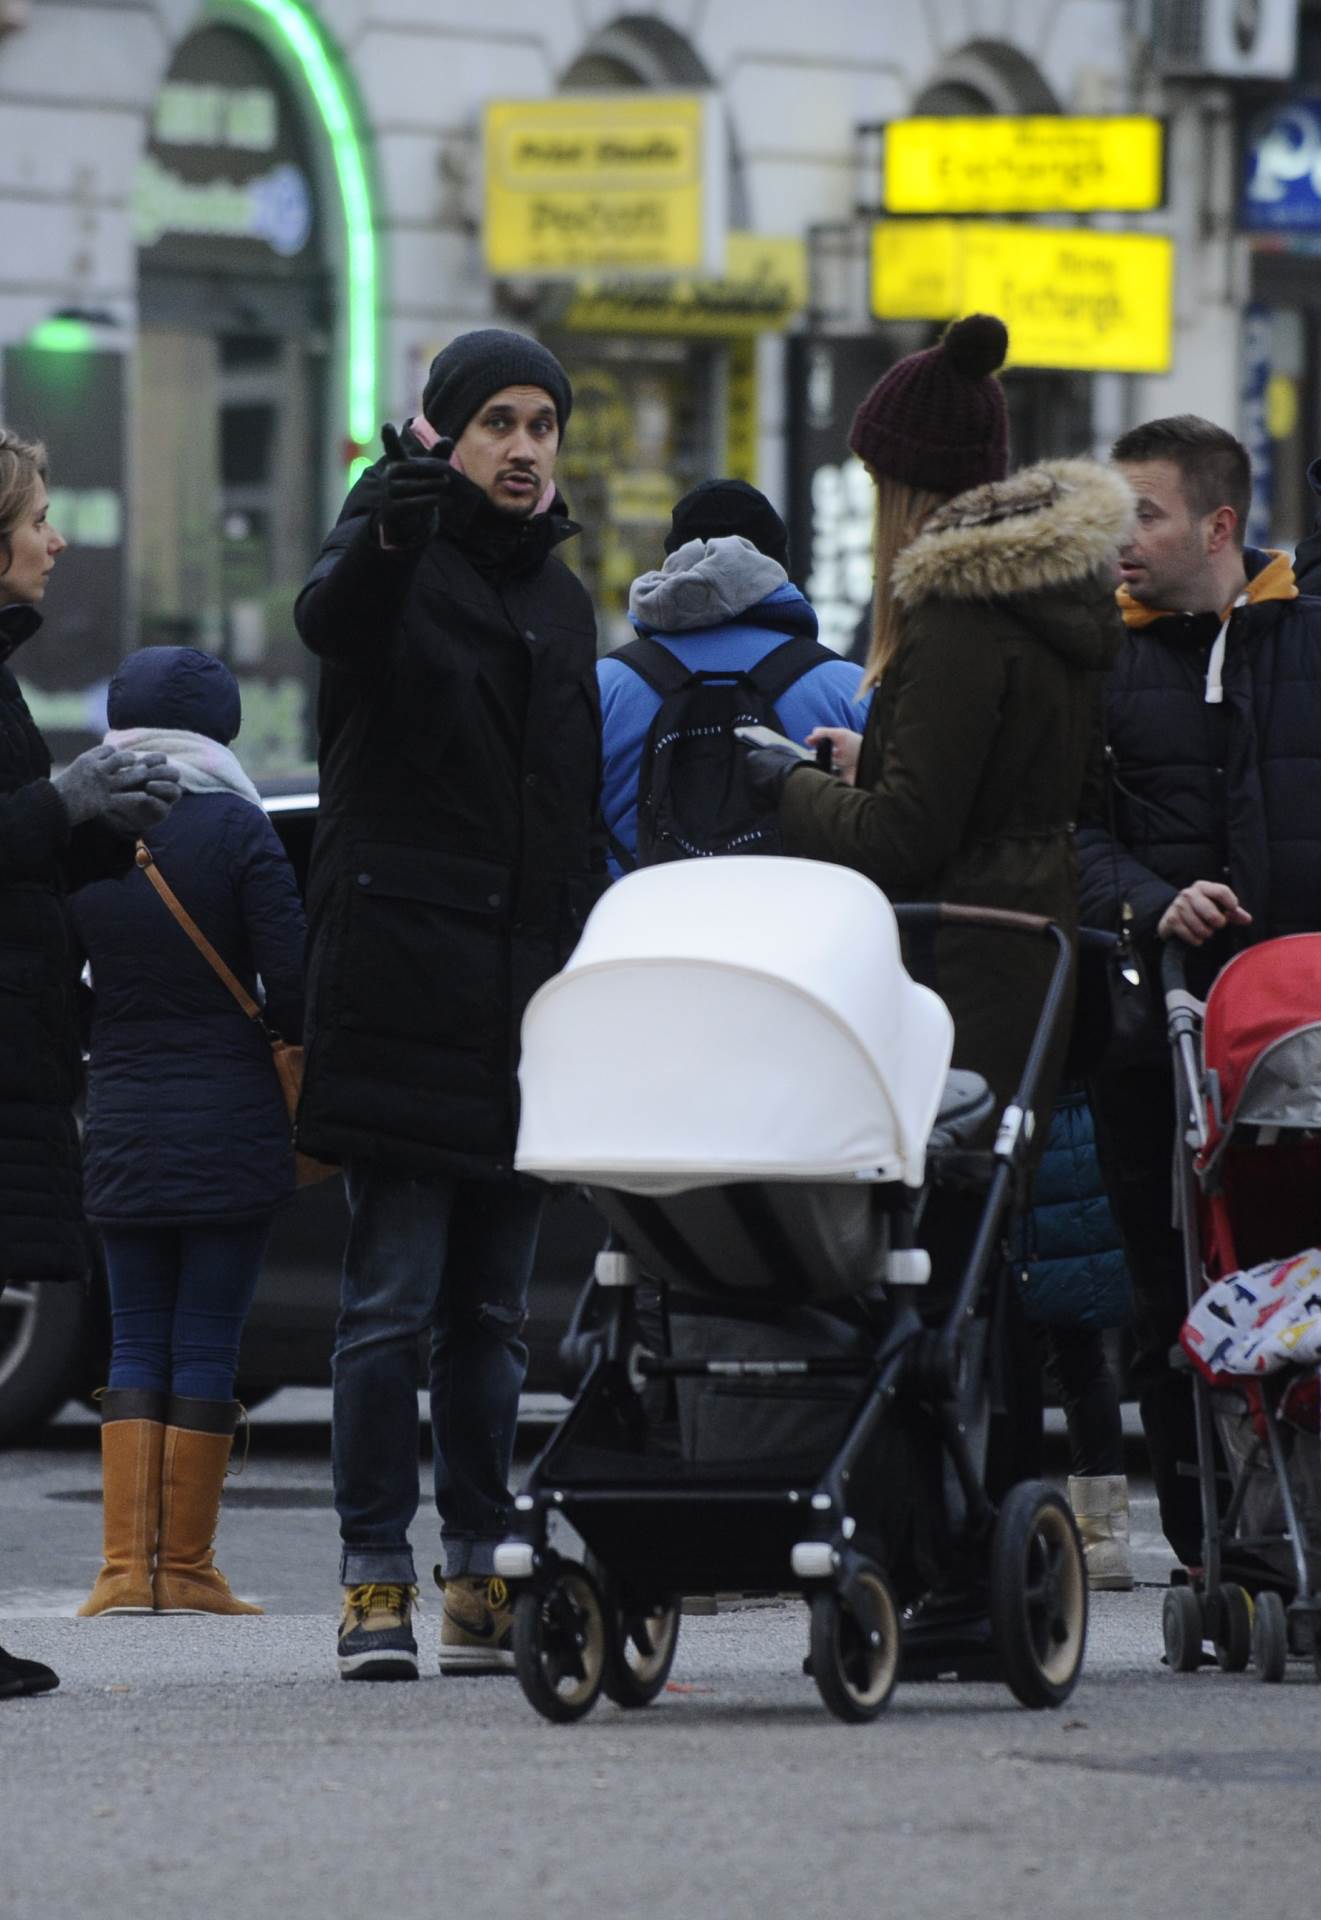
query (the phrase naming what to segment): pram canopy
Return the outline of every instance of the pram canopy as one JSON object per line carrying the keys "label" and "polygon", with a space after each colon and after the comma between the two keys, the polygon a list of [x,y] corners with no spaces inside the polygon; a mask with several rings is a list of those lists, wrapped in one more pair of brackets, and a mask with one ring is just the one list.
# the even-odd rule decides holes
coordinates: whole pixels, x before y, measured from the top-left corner
{"label": "pram canopy", "polygon": [[954,1025],[941,999],[909,977],[901,959],[895,913],[879,889],[849,868],[775,857],[728,857],[660,865],[627,875],[597,903],[568,967],[539,990],[524,1015],[520,1072],[522,1106],[516,1165],[522,1172],[650,1196],[734,1182],[896,1180],[916,1189],[923,1181],[927,1140],[939,1108],[952,1050]]}
{"label": "pram canopy", "polygon": [[1291,1131],[1321,1129],[1321,935],[1286,936],[1247,949],[1228,963],[1212,986],[1206,1004],[1203,1033],[1203,1055],[1208,1087],[1207,1142],[1198,1159],[1199,1170],[1211,1169],[1223,1153],[1236,1125],[1269,1126]]}

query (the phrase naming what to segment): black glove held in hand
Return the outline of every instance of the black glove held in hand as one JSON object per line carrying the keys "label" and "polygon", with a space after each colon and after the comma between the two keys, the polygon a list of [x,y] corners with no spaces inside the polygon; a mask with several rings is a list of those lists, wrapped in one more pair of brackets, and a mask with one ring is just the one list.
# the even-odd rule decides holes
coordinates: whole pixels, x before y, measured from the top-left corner
{"label": "black glove held in hand", "polygon": [[[143,825],[156,825],[180,794],[178,771],[161,753],[141,754],[103,744],[83,753],[52,781],[74,826],[97,817],[104,817],[109,825],[119,825],[119,816],[111,812],[125,803],[146,804]],[[138,832],[143,828],[125,826],[121,830]]]}
{"label": "black glove held in hand", "polygon": [[441,438],[431,452],[411,455],[403,447],[396,429],[388,423],[382,428],[382,441],[387,463],[378,476],[379,494],[375,517],[387,544],[396,547],[415,547],[425,544],[434,530],[437,505],[450,488],[455,475],[448,458],[453,448],[452,440]]}
{"label": "black glove held in hand", "polygon": [[781,747],[760,745],[754,746],[745,743],[745,768],[750,786],[755,797],[769,809],[778,809],[784,786],[790,775],[806,763],[791,746]]}

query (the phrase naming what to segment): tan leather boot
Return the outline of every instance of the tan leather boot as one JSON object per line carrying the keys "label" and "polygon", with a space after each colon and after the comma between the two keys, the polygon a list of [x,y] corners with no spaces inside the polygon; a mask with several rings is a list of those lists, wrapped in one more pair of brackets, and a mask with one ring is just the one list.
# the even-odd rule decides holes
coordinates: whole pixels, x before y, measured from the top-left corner
{"label": "tan leather boot", "polygon": [[154,1586],[155,1610],[162,1613],[260,1614],[264,1609],[236,1598],[214,1563],[213,1547],[225,1475],[239,1410],[238,1403],[171,1396],[165,1429],[160,1497],[160,1530]]}
{"label": "tan leather boot", "polygon": [[78,1611],[82,1618],[108,1613],[151,1613],[154,1609],[152,1578],[157,1542],[166,1395],[155,1391],[107,1389],[101,1396],[101,1430],[104,1563],[91,1592]]}
{"label": "tan leather boot", "polygon": [[1083,1543],[1089,1587],[1094,1590],[1129,1591],[1134,1585],[1130,1543],[1128,1482],[1125,1476],[1069,1477],[1068,1496]]}

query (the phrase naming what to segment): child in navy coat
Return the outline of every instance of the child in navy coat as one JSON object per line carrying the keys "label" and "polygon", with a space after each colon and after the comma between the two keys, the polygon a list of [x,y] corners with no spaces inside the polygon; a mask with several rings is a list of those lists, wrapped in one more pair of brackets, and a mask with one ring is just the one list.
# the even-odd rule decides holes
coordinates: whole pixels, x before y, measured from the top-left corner
{"label": "child in navy coat", "polygon": [[[234,1596],[211,1558],[222,1486],[239,1409],[233,1395],[240,1340],[274,1213],[293,1194],[294,1166],[288,1116],[265,1034],[241,1009],[138,867],[87,888],[75,900],[75,924],[90,964],[94,997],[84,1152],[86,1212],[103,1237],[114,1331],[109,1383],[102,1399],[105,1562],[82,1614],[121,1611],[258,1612]],[[142,749],[166,742],[185,791],[168,818],[146,836],[157,870],[196,925],[286,1039],[301,1038],[305,923],[293,871],[253,787],[230,748],[242,717],[238,684],[221,660],[191,648],[155,647],[128,657],[108,691],[109,743]]]}

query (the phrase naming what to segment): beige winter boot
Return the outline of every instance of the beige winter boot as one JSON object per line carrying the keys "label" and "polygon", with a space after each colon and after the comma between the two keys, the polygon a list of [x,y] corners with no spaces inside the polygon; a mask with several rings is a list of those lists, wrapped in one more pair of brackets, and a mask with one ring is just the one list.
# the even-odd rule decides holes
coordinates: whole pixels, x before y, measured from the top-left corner
{"label": "beige winter boot", "polygon": [[1080,1533],[1085,1555],[1089,1587],[1094,1590],[1129,1591],[1134,1585],[1130,1545],[1128,1482],[1124,1475],[1085,1477],[1069,1477],[1068,1496]]}
{"label": "beige winter boot", "polygon": [[164,1444],[160,1494],[160,1531],[154,1587],[155,1607],[158,1613],[260,1614],[264,1609],[235,1597],[214,1561],[213,1547],[225,1475],[239,1410],[237,1403],[173,1396],[169,1403]]}
{"label": "beige winter boot", "polygon": [[82,1618],[108,1613],[151,1613],[154,1608],[152,1577],[157,1540],[166,1395],[146,1390],[108,1389],[101,1394],[101,1431],[104,1563],[89,1595],[78,1611]]}

